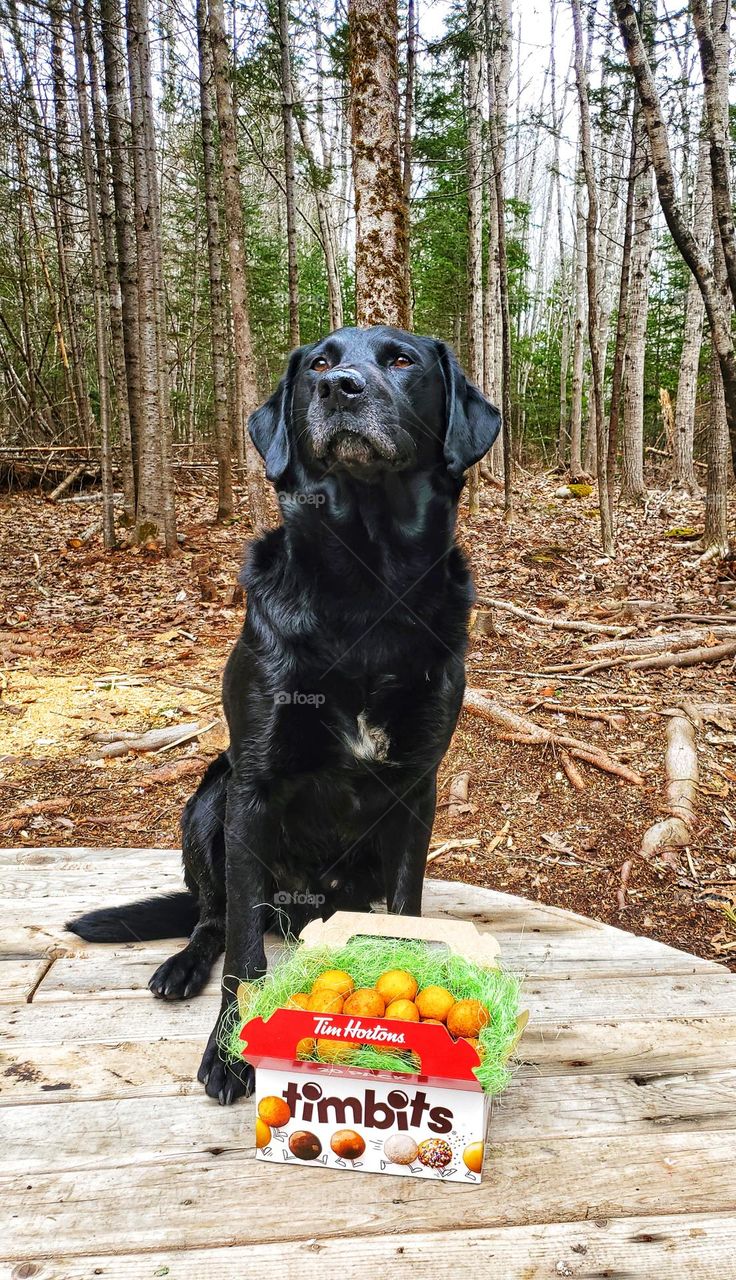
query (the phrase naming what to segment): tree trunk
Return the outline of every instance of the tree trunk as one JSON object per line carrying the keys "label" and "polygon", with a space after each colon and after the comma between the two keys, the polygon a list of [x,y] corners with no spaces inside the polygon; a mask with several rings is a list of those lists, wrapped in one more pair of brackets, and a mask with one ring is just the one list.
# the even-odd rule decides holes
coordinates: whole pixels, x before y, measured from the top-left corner
{"label": "tree trunk", "polygon": [[612,509],[615,480],[623,381],[629,319],[630,281],[630,271],[637,151],[635,126],[636,103],[632,112],[631,137],[628,171],[618,298],[617,321],[610,398],[607,458],[607,474],[609,501]]}
{"label": "tree trunk", "polygon": [[[673,446],[673,480],[676,485],[690,495],[697,495],[700,491],[694,468],[694,433],[698,375],[705,312],[702,296],[695,277],[691,276],[687,287],[684,330],[678,378]],[[691,221],[694,235],[705,248],[708,242],[712,223],[710,189],[710,167],[708,141],[704,129],[700,137]],[[722,398],[722,379],[718,386]]]}
{"label": "tree trunk", "polygon": [[138,321],[141,403],[141,422],[136,511],[136,538],[145,543],[163,541],[167,551],[174,551],[176,544],[169,493],[171,482],[167,445],[171,427],[170,408],[162,399],[163,385],[167,372],[162,366],[163,340],[160,330],[162,307],[159,255],[160,237],[157,178],[153,126],[147,0],[128,0],[126,17],[127,29],[134,184],[134,207],[137,255]]}
{"label": "tree trunk", "polygon": [[493,46],[494,56],[486,62],[491,83],[489,91],[493,108],[489,114],[489,129],[495,192],[496,233],[501,329],[500,355],[501,359],[501,397],[502,431],[501,439],[504,485],[504,519],[509,524],[513,517],[513,469],[511,389],[511,325],[505,216],[505,179],[508,107],[508,92],[511,63],[511,11],[510,0],[492,0],[491,27],[487,32],[487,39]]}
{"label": "tree trunk", "polygon": [[300,138],[305,154],[317,211],[321,245],[323,250],[327,280],[330,329],[334,330],[343,327],[343,308],[337,246],[337,238],[327,188],[329,177],[329,168],[321,167],[317,160],[305,117],[303,106],[300,102],[296,115]]}
{"label": "tree trunk", "polygon": [[82,0],[82,16],[89,80],[96,163],[96,180],[99,193],[99,203],[110,332],[111,363],[114,376],[114,396],[120,448],[124,516],[127,523],[132,524],[135,518],[135,479],[128,394],[122,298],[116,250],[114,217],[110,191],[110,177],[100,92],[91,0]]}
{"label": "tree trunk", "polygon": [[[714,163],[714,154],[727,144],[727,132],[721,139],[720,130],[727,131],[729,78],[730,26],[730,0],[713,0],[714,37],[712,47],[713,62],[707,99],[710,150],[713,235],[713,272],[721,294],[724,311],[731,313],[731,301],[727,247],[727,236],[724,240],[722,202],[716,197],[716,187],[723,177]],[[703,546],[706,551],[723,557],[729,551],[727,493],[729,478],[728,443],[728,428],[722,376],[717,359],[711,358],[711,411],[707,437],[707,455],[706,496]]]}
{"label": "tree trunk", "polygon": [[[131,178],[129,113],[126,98],[126,62],[122,36],[122,19],[119,0],[100,0],[100,14],[111,175],[114,206],[114,223],[117,259],[117,277],[120,289],[126,381],[133,472],[134,500],[137,501],[137,477],[139,463],[142,407],[141,386],[137,264]],[[135,510],[128,512],[131,525],[135,518]]]}
{"label": "tree trunk", "polygon": [[412,135],[416,71],[416,56],[418,32],[415,0],[407,0],[407,45],[402,148],[402,185],[405,206],[407,213],[406,290],[408,310],[408,328],[412,327],[413,309],[409,224],[412,172]]}
{"label": "tree trunk", "polygon": [[279,36],[281,59],[282,118],[284,142],[284,183],[285,189],[289,311],[289,341],[292,348],[300,346],[299,289],[295,195],[295,167],[293,125],[293,96],[290,53],[288,0],[278,0]]}
{"label": "tree trunk", "polygon": [[714,344],[721,367],[732,456],[736,459],[736,354],[731,330],[730,311],[726,311],[713,271],[702,248],[688,227],[676,194],[675,176],[659,96],[639,29],[635,8],[630,0],[613,0],[616,14],[624,45],[634,77],[647,128],[660,202],[664,216],[674,240],[683,258],[697,280],[702,294]]}
{"label": "tree trunk", "polygon": [[407,257],[408,253],[408,216],[402,183],[399,112],[397,30],[397,0],[348,0],[349,35],[350,108],[356,227],[355,260],[356,322],[359,326],[386,324],[406,328],[410,322]]}
{"label": "tree trunk", "polygon": [[234,510],[232,479],[230,428],[228,418],[227,371],[225,347],[226,320],[222,278],[222,262],[214,139],[213,75],[211,48],[207,26],[206,0],[197,0],[196,15],[199,64],[199,87],[202,140],[210,304],[210,327],[215,437],[218,468],[218,499],[217,522],[231,518]]}
{"label": "tree trunk", "polygon": [[[470,379],[478,386],[482,386],[484,373],[483,324],[483,206],[482,143],[482,99],[483,77],[481,49],[482,0],[469,0],[467,10],[469,49],[466,70],[467,86],[467,197],[468,209],[467,232],[468,322],[468,360],[467,369]],[[471,516],[479,513],[480,466],[477,462],[468,473],[468,507]]]}
{"label": "tree trunk", "polygon": [[604,416],[597,288],[597,238],[598,204],[593,158],[587,76],[585,64],[580,0],[573,0],[573,19],[575,38],[575,67],[580,109],[581,131],[581,152],[587,190],[588,204],[586,223],[586,267],[588,302],[588,329],[592,374],[592,390],[597,450],[597,475],[603,555],[614,556],[615,550],[607,485],[606,459],[607,455],[607,436]]}
{"label": "tree trunk", "polygon": [[[730,289],[732,305],[736,305],[736,238],[731,191],[728,82],[730,7],[721,0],[712,0],[712,21],[709,0],[692,0],[692,13],[698,41],[703,79],[705,106],[705,118],[710,153],[712,198],[716,231],[721,242],[726,279]],[[725,60],[725,81],[723,68]]]}
{"label": "tree trunk", "polygon": [[576,192],[575,251],[575,309],[574,313],[570,433],[570,474],[573,482],[583,477],[582,453],[583,378],[585,345],[586,283],[585,215],[583,205],[582,186],[579,179]]}
{"label": "tree trunk", "polygon": [[247,419],[258,405],[247,287],[245,240],[235,114],[230,74],[228,45],[224,22],[223,0],[210,0],[209,16],[222,166],[223,196],[227,237],[230,295],[233,323],[234,353],[234,392],[238,453],[245,452],[249,518],[254,532],[259,534],[266,526],[265,496],[261,461],[247,433]]}
{"label": "tree trunk", "polygon": [[75,195],[72,168],[72,161],[64,52],[63,29],[64,12],[60,0],[51,0],[49,5],[51,32],[51,70],[55,128],[57,223],[59,279],[63,306],[66,318],[71,371],[74,382],[74,397],[81,439],[86,444],[91,443],[91,429],[94,425],[85,366],[83,332],[77,275],[78,271],[73,222]]}
{"label": "tree trunk", "polygon": [[623,426],[621,441],[621,498],[623,502],[636,503],[643,501],[646,493],[643,468],[644,448],[644,384],[650,265],[652,245],[653,181],[650,152],[646,128],[641,111],[637,111],[634,128],[636,177],[635,183],[628,308],[628,329],[626,349],[626,367],[624,383]]}
{"label": "tree trunk", "polygon": [[110,395],[107,310],[105,303],[106,290],[101,232],[96,195],[96,179],[90,122],[88,87],[86,78],[81,19],[77,0],[71,0],[70,16],[72,32],[83,173],[91,257],[100,423],[100,456],[102,487],[103,542],[106,550],[112,550],[115,546],[114,506],[110,446]]}

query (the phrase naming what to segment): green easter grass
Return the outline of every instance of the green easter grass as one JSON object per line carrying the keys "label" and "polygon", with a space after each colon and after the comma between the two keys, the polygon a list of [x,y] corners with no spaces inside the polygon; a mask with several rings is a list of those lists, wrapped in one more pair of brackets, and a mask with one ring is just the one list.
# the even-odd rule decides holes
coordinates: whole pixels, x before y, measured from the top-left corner
{"label": "green easter grass", "polygon": [[[490,1095],[501,1093],[510,1080],[509,1057],[517,1037],[516,1021],[519,1010],[520,980],[500,969],[484,969],[444,950],[431,949],[425,943],[371,937],[352,940],[340,948],[307,948],[299,945],[265,977],[240,990],[240,1008],[221,1035],[220,1048],[230,1060],[241,1058],[240,1033],[245,1021],[255,1017],[267,1019],[296,992],[309,992],[316,978],[327,969],[342,969],[350,974],[357,988],[372,987],[383,972],[395,968],[407,970],[417,981],[420,990],[429,985],[445,986],[457,999],[476,998],[490,1010],[491,1020],[478,1036],[485,1055],[475,1074],[484,1091]],[[388,1054],[367,1046],[357,1050],[343,1065],[353,1065],[371,1069],[410,1072],[417,1070],[410,1055]]]}

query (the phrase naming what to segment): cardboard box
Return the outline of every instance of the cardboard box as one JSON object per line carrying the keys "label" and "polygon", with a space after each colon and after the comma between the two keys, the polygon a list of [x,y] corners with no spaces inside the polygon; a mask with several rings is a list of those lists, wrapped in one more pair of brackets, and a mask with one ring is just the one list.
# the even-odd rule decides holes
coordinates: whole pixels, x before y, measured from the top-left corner
{"label": "cardboard box", "polygon": [[[279,1009],[267,1021],[252,1019],[242,1028],[243,1056],[256,1067],[256,1104],[274,1117],[268,1141],[256,1151],[259,1159],[284,1164],[310,1164],[354,1171],[379,1173],[479,1184],[490,1103],[472,1071],[480,1059],[468,1041],[453,1039],[444,1025]],[[370,935],[441,943],[473,963],[498,968],[499,944],[466,922],[340,912],[326,922],[312,921],[300,934],[303,947],[341,947],[352,937]],[[355,1066],[297,1060],[296,1047],[300,1040],[311,1037],[335,1041],[337,1056],[341,1041],[389,1046],[417,1055],[417,1073],[375,1071]],[[519,1019],[519,1035],[525,1020]]]}

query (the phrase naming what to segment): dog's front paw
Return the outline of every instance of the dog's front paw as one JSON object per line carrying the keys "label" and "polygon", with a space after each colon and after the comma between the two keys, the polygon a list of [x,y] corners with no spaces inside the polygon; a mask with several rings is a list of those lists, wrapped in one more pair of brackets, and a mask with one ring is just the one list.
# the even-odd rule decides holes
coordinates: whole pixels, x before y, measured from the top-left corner
{"label": "dog's front paw", "polygon": [[223,1021],[230,1025],[227,1008],[219,1017],[207,1044],[198,1073],[198,1080],[204,1084],[206,1094],[210,1097],[218,1100],[221,1105],[229,1105],[241,1097],[250,1095],[254,1089],[255,1075],[253,1067],[242,1060],[226,1061],[219,1043],[222,1031]]}
{"label": "dog's front paw", "polygon": [[160,965],[149,981],[148,986],[157,998],[172,1000],[183,1000],[198,995],[206,985],[212,968],[212,960],[208,957],[199,957],[186,947],[184,950],[172,956]]}

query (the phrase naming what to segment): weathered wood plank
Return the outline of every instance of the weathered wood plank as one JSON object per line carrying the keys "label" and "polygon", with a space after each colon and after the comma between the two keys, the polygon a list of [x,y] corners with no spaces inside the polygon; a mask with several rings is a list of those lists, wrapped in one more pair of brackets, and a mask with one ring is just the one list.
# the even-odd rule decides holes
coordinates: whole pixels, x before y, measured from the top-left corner
{"label": "weathered wood plank", "polygon": [[27,958],[0,958],[0,1004],[14,1004],[27,999],[43,976],[49,962],[37,956]]}
{"label": "weathered wood plank", "polygon": [[[1,1177],[0,1196],[7,1225],[0,1243],[0,1257],[14,1258],[25,1253],[31,1240],[35,1257],[75,1254],[82,1244],[89,1252],[114,1253],[135,1229],[138,1250],[164,1249],[171,1240],[186,1241],[189,1248],[227,1244],[271,1243],[276,1239],[312,1239],[328,1205],[329,1235],[354,1237],[358,1221],[362,1236],[406,1231],[406,1224],[430,1219],[436,1231],[455,1230],[460,1221],[467,1229],[664,1213],[733,1213],[736,1209],[733,1134],[711,1133],[657,1133],[642,1143],[641,1136],[547,1141],[531,1148],[528,1142],[491,1143],[482,1187],[453,1183],[440,1188],[421,1179],[388,1183],[383,1177],[364,1177],[357,1188],[352,1175],[343,1172],[263,1165],[244,1152],[126,1166],[124,1177],[117,1168]],[[213,1135],[218,1112],[213,1104]]]}
{"label": "weathered wood plank", "polygon": [[[104,1166],[149,1163],[193,1154],[205,1156],[215,1144],[221,1152],[251,1150],[255,1110],[251,1102],[215,1111],[192,1077],[188,1096],[116,1098],[60,1105],[69,1095],[47,1094],[47,1105],[30,1104],[8,1107],[3,1114],[3,1171],[32,1173],[56,1169],[68,1171]],[[555,1077],[517,1079],[506,1094],[495,1103],[489,1134],[494,1145],[509,1141],[537,1143],[548,1139],[656,1134],[665,1129],[679,1132],[736,1130],[736,1069],[666,1076],[608,1077],[580,1076],[571,1090]]]}
{"label": "weathered wood plank", "polygon": [[201,1033],[182,1040],[156,1040],[151,1042],[81,1043],[72,1041],[55,1045],[23,1045],[15,1050],[0,1049],[0,1101],[3,1107],[53,1099],[63,1100],[169,1096],[175,1093],[202,1095],[202,1086],[195,1080],[205,1041]]}
{"label": "weathered wood plank", "polygon": [[[655,972],[661,978],[658,990],[651,987],[650,961],[632,956],[633,967],[623,967],[619,959],[610,959],[611,970],[604,961],[587,967],[581,961],[564,966],[559,954],[565,939],[552,948],[556,964],[547,972],[542,959],[542,973],[517,965],[513,969],[525,975],[524,991],[529,994],[536,1016],[544,1016],[545,1006],[551,1001],[555,1017],[560,1005],[576,1000],[577,988],[582,984],[592,1000],[594,989],[606,1007],[606,1016],[620,1004],[621,991],[609,990],[609,980],[619,977],[625,980],[627,1002],[631,999],[650,1017],[652,1010],[649,997],[667,996],[667,1012],[676,1017],[679,1007],[689,999],[685,992],[695,990],[687,965],[673,969],[667,964],[665,977],[660,969]],[[73,956],[57,958],[34,998],[36,1003],[63,999],[90,998],[114,994],[121,998],[135,997],[150,998],[147,984],[156,967],[184,944],[184,940],[176,940],[164,946],[108,947],[100,946],[86,947]],[[727,985],[730,981],[736,1003],[736,982],[730,979],[728,970],[695,968],[694,973],[709,983],[711,975],[722,976]],[[282,949],[282,944],[273,937],[269,947],[269,960]],[[223,967],[220,961],[213,971],[213,986],[218,982]],[[678,990],[680,976],[689,978],[684,990]],[[527,951],[528,966],[534,962],[534,953]],[[644,980],[644,989],[639,988],[639,980]]]}
{"label": "weathered wood plank", "polygon": [[[35,1040],[0,1049],[0,1097],[4,1105],[47,1100],[57,1095],[66,1099],[157,1096],[202,1092],[195,1079],[206,1036],[216,1013],[216,1001],[196,1019],[177,1017],[176,1006],[169,1006],[169,1030],[178,1034],[157,1039],[128,1040],[129,1028],[118,1005],[120,1039],[107,1042],[68,1039],[55,1044],[44,1041],[40,1026]],[[704,1019],[693,1021],[643,1023],[622,1021],[602,1024],[580,1023],[555,1030],[530,1023],[520,1047],[521,1063],[516,1072],[519,1080],[551,1077],[561,1094],[576,1090],[579,1079],[593,1074],[644,1078],[659,1075],[681,1078],[683,1073],[736,1067],[736,1022],[732,1019]]]}
{"label": "weathered wood plank", "polygon": [[[689,1215],[547,1223],[525,1227],[406,1232],[337,1238],[331,1235],[290,1242],[240,1245],[186,1251],[171,1245],[155,1252],[45,1258],[38,1274],[44,1280],[87,1280],[96,1275],[108,1280],[135,1280],[167,1274],[174,1280],[232,1280],[235,1275],[264,1280],[283,1275],[292,1280],[321,1280],[328,1274],[345,1275],[354,1280],[375,1280],[375,1276],[411,1276],[413,1280],[435,1280],[440,1270],[446,1274],[481,1274],[505,1280],[553,1280],[560,1276],[634,1280],[725,1280],[732,1272],[736,1217],[697,1214]],[[15,1266],[38,1257],[33,1251],[0,1265],[0,1280],[20,1280]]]}

